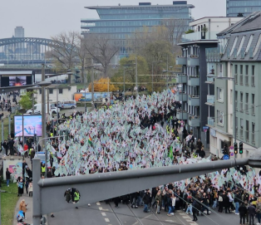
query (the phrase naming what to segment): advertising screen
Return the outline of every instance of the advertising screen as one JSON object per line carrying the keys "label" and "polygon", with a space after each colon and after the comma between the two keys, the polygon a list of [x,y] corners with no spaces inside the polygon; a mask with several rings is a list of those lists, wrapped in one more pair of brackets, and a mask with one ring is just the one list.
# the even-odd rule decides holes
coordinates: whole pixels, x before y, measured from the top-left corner
{"label": "advertising screen", "polygon": [[10,76],[9,79],[9,86],[25,86],[26,84],[26,76]]}
{"label": "advertising screen", "polygon": [[[92,100],[92,93],[88,92],[89,93],[76,93],[74,96],[74,100],[77,102],[91,102]],[[110,93],[104,92],[95,92],[94,95],[94,101],[97,102],[101,102],[103,98],[104,98],[110,99]]]}
{"label": "advertising screen", "polygon": [[[25,115],[27,116],[23,116],[24,118],[24,135],[25,137],[34,136],[35,133],[38,136],[42,136],[42,116],[40,115]],[[14,128],[15,137],[19,137],[23,136],[23,134],[22,116],[15,116],[14,118],[14,122],[15,130]]]}

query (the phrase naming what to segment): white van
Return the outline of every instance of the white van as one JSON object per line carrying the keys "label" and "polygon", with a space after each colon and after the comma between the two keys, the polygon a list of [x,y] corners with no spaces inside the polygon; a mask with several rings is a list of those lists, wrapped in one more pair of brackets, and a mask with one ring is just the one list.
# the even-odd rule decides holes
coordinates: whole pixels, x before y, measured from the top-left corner
{"label": "white van", "polygon": [[72,109],[76,108],[76,101],[74,100],[70,101],[66,101],[58,102],[58,108],[65,109]]}
{"label": "white van", "polygon": [[[54,113],[55,114],[61,111],[60,110],[59,108],[54,105],[56,104],[49,104],[49,114],[52,115]],[[34,114],[42,114],[42,104],[35,104],[34,107]],[[31,109],[27,111],[26,114],[33,114],[33,110]],[[46,103],[46,113],[48,113],[47,105]]]}

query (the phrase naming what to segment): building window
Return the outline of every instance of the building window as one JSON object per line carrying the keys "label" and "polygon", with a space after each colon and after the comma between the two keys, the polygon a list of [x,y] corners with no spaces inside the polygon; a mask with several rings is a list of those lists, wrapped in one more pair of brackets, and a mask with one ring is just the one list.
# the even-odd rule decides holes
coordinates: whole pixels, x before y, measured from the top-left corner
{"label": "building window", "polygon": [[224,124],[224,113],[218,110],[217,111],[217,116],[218,122],[217,120],[218,124],[219,125],[223,126]]}
{"label": "building window", "polygon": [[41,94],[41,89],[39,89],[39,94]]}
{"label": "building window", "polygon": [[239,66],[235,65],[235,74],[239,73],[238,72],[238,67]]}
{"label": "building window", "polygon": [[237,45],[238,37],[236,37],[234,41],[233,46],[230,53],[230,55],[231,57],[234,52],[235,46]]}
{"label": "building window", "polygon": [[255,74],[255,66],[253,64],[252,69],[252,76],[256,75]]}
{"label": "building window", "polygon": [[255,47],[254,54],[253,52],[253,57],[256,55],[259,49],[261,41],[261,35],[260,33],[258,41]]}
{"label": "building window", "polygon": [[246,49],[246,53],[248,53],[249,50],[253,40],[253,36],[255,35],[252,34],[249,39],[249,41]]}
{"label": "building window", "polygon": [[217,100],[221,102],[223,102],[224,98],[224,94],[222,89],[221,88],[217,88]]}
{"label": "building window", "polygon": [[49,94],[53,94],[53,89],[49,89]]}
{"label": "building window", "polygon": [[233,128],[233,114],[230,114],[230,128]]}
{"label": "building window", "polygon": [[246,71],[245,72],[247,76],[248,74],[249,66],[247,64],[246,67]]}
{"label": "building window", "polygon": [[241,52],[241,50],[245,40],[245,36],[243,36],[241,40],[239,48],[237,54],[238,56]]}
{"label": "building window", "polygon": [[63,89],[59,89],[59,94],[63,94]]}
{"label": "building window", "polygon": [[240,65],[240,73],[242,76],[243,72],[243,65]]}

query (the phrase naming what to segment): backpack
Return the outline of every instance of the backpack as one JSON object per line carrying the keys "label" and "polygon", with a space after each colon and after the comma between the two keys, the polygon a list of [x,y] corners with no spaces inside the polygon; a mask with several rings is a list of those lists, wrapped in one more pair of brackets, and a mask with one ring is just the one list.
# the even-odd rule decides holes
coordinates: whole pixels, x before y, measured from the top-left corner
{"label": "backpack", "polygon": [[218,199],[219,202],[223,202],[223,200],[222,196],[219,196]]}

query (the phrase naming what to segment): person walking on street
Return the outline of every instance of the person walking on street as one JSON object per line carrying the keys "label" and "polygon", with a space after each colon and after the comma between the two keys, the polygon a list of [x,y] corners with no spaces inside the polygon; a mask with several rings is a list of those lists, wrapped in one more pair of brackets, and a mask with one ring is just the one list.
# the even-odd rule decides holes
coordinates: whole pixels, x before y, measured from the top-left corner
{"label": "person walking on street", "polygon": [[161,191],[160,189],[157,193],[156,198],[155,196],[155,201],[157,205],[157,207],[156,214],[160,214],[160,210],[162,203],[162,198]]}
{"label": "person walking on street", "polygon": [[258,197],[257,201],[256,208],[257,219],[259,224],[261,223],[261,197]]}
{"label": "person walking on street", "polygon": [[251,203],[248,208],[249,220],[249,225],[254,225],[254,218],[256,211],[256,210],[252,203]]}
{"label": "person walking on street", "polygon": [[11,173],[7,167],[6,170],[6,186],[9,187],[9,183],[11,178]]}
{"label": "person walking on street", "polygon": [[241,203],[241,204],[238,210],[239,211],[240,219],[240,225],[241,225],[245,224],[245,220],[247,212],[247,209],[244,203]]}
{"label": "person walking on street", "polygon": [[192,208],[193,216],[193,220],[191,221],[197,221],[198,220],[197,216],[199,205],[197,201],[197,200],[194,199],[192,204],[193,210]]}
{"label": "person walking on street", "polygon": [[19,210],[23,211],[24,216],[25,218],[25,214],[27,210],[26,208],[27,204],[26,204],[24,199],[20,202],[19,206]]}

